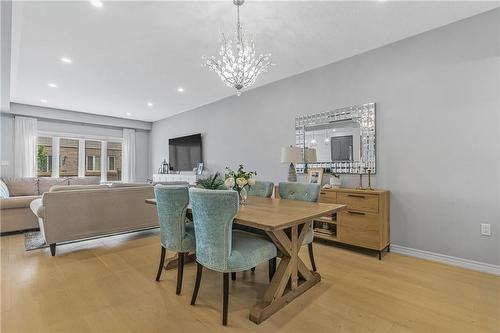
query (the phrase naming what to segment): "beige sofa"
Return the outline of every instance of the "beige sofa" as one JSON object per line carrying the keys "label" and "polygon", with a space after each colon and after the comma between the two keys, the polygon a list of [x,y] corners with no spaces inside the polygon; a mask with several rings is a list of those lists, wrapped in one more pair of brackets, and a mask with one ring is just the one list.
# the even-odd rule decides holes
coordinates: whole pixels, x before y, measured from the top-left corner
{"label": "beige sofa", "polygon": [[32,212],[30,208],[30,203],[34,200],[40,197],[43,193],[48,192],[51,187],[57,185],[94,185],[100,183],[100,177],[71,178],[28,177],[24,178],[1,178],[0,183],[0,187],[3,195],[0,199],[0,233],[7,233],[30,229],[38,228],[38,223],[37,218]]}
{"label": "beige sofa", "polygon": [[115,183],[110,185],[86,186],[53,186],[49,192],[44,193],[42,197],[31,202],[31,210],[38,216],[40,228],[47,244],[50,244],[51,252],[55,256],[56,244],[58,243],[135,230],[158,226],[158,220],[155,205],[145,204],[145,199],[154,198],[154,190],[152,185],[146,184],[127,184]]}

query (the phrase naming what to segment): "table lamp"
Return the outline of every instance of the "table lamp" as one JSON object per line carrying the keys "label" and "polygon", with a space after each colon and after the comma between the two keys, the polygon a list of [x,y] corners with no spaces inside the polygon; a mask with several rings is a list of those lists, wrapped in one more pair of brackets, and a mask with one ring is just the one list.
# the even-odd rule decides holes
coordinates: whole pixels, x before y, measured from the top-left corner
{"label": "table lamp", "polygon": [[305,148],[304,157],[304,163],[315,163],[317,162],[317,158],[316,149],[314,148]]}
{"label": "table lamp", "polygon": [[316,149],[314,148],[307,148],[307,146],[304,150],[304,173],[308,173],[308,163],[316,163],[317,161]]}
{"label": "table lamp", "polygon": [[289,167],[288,176],[288,181],[291,182],[296,182],[297,180],[296,172],[295,168],[294,163],[297,163],[302,162],[302,149],[298,147],[294,147],[290,146],[291,147],[282,147],[281,152],[281,162],[284,163],[290,163]]}

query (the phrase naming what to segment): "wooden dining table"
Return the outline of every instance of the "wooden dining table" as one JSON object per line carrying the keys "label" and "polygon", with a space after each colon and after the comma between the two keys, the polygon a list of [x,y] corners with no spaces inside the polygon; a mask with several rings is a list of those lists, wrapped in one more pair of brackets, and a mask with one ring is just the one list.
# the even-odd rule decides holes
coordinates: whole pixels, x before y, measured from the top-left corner
{"label": "wooden dining table", "polygon": [[[250,311],[249,320],[259,324],[281,309],[287,304],[321,281],[320,274],[309,269],[299,256],[299,252],[308,229],[309,223],[315,218],[331,214],[345,207],[345,205],[310,202],[257,197],[249,196],[245,205],[241,206],[233,222],[265,231],[279,251],[280,260],[275,273],[262,299],[256,303]],[[156,199],[147,199],[146,203],[156,204]],[[188,212],[192,208],[188,207]]]}

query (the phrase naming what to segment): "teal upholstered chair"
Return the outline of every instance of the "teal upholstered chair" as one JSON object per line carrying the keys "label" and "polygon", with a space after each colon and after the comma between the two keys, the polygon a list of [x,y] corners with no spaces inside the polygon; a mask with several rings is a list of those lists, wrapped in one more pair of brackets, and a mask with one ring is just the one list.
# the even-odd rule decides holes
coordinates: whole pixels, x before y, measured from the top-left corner
{"label": "teal upholstered chair", "polygon": [[[279,182],[279,194],[281,199],[292,200],[306,201],[311,202],[316,202],[319,200],[320,188],[319,184],[302,183],[290,182]],[[306,234],[303,243],[303,245],[307,244],[310,259],[313,271],[316,271],[316,266],[314,258],[313,248],[312,244],[314,236],[313,234],[312,221]]]}
{"label": "teal upholstered chair", "polygon": [[162,272],[167,249],[178,253],[178,269],[176,294],[180,294],[182,287],[182,280],[185,254],[189,252],[194,252],[196,248],[194,227],[193,223],[186,218],[186,213],[189,202],[188,186],[176,186],[156,185],[154,189],[155,195],[157,202],[157,210],[160,228],[161,254],[160,263],[157,274],[156,281],[159,281]]}
{"label": "teal upholstered chair", "polygon": [[250,187],[248,191],[248,195],[251,196],[256,196],[270,198],[273,192],[274,184],[273,182],[265,181],[256,181],[256,183]]}
{"label": "teal upholstered chair", "polygon": [[260,236],[238,230],[233,230],[233,220],[239,209],[238,192],[231,190],[208,190],[196,188],[190,188],[189,193],[191,201],[196,240],[196,250],[197,274],[191,304],[195,304],[200,285],[203,267],[223,273],[223,325],[227,324],[229,273],[247,270],[261,263],[275,258],[278,251],[272,242]]}

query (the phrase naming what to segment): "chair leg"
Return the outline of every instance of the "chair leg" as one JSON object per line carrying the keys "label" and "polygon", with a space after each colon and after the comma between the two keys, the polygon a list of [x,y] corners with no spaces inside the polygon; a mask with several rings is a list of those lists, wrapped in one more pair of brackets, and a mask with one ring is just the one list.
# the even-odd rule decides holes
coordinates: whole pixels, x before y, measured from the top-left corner
{"label": "chair leg", "polygon": [[256,267],[254,267],[250,269],[252,270],[250,271],[255,272]]}
{"label": "chair leg", "polygon": [[313,247],[312,242],[308,244],[308,250],[311,263],[313,271],[315,272],[317,271],[315,262],[314,258]]}
{"label": "chair leg", "polygon": [[229,279],[229,273],[223,273],[223,316],[222,325],[227,326],[228,309]]}
{"label": "chair leg", "polygon": [[177,283],[176,294],[178,295],[181,293],[182,285],[183,274],[184,262],[185,253],[181,252],[179,252],[178,255],[178,266]]}
{"label": "chair leg", "polygon": [[192,296],[191,305],[195,305],[195,304],[199,289],[202,275],[203,267],[200,263],[197,263],[197,271],[195,285]]}
{"label": "chair leg", "polygon": [[231,278],[233,281],[236,280],[236,272],[231,272]]}
{"label": "chair leg", "polygon": [[161,274],[163,270],[164,263],[166,252],[166,250],[162,245],[161,248],[160,262],[156,278],[156,281],[158,281],[160,280]]}
{"label": "chair leg", "polygon": [[55,256],[56,252],[56,243],[52,243],[51,245],[50,243],[50,251],[52,256]]}
{"label": "chair leg", "polygon": [[276,269],[276,257],[275,257],[269,260],[269,281],[270,283],[275,273]]}

